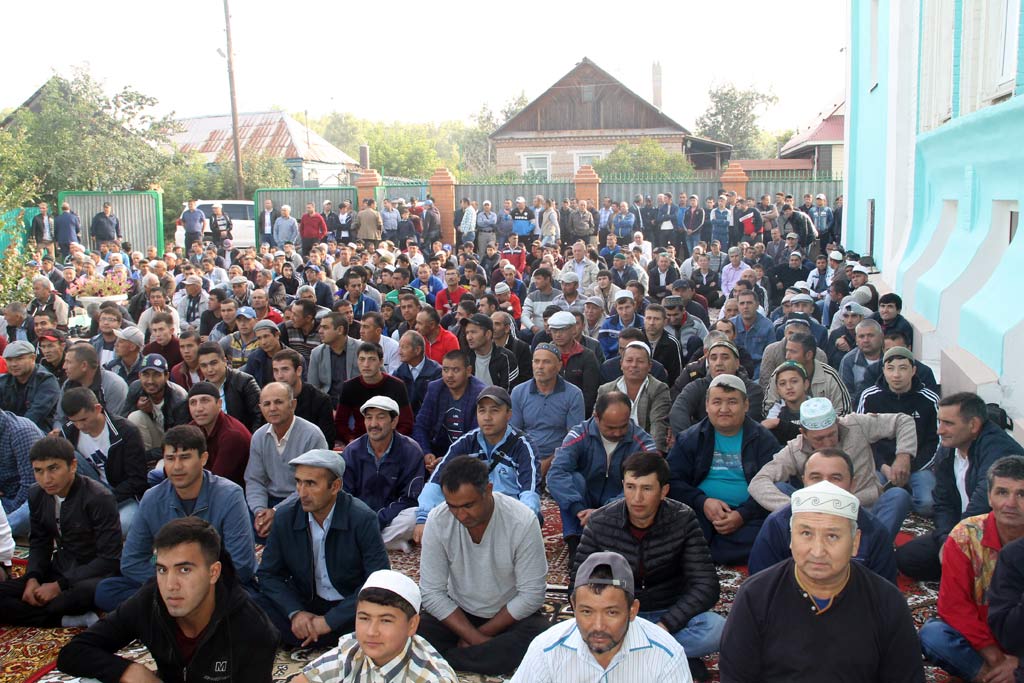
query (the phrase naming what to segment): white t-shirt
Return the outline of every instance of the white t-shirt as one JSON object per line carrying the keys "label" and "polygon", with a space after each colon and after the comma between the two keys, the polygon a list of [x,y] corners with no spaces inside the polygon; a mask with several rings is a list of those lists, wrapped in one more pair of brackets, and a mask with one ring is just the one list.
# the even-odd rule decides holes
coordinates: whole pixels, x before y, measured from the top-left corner
{"label": "white t-shirt", "polygon": [[83,431],[79,432],[77,450],[89,460],[97,470],[104,483],[109,484],[105,470],[106,461],[110,446],[109,430],[105,426],[98,437],[93,437]]}
{"label": "white t-shirt", "polygon": [[966,512],[970,497],[966,489],[966,476],[969,465],[969,461],[965,454],[961,456],[961,452],[958,448],[954,457],[954,474],[958,491],[961,499],[961,513]]}

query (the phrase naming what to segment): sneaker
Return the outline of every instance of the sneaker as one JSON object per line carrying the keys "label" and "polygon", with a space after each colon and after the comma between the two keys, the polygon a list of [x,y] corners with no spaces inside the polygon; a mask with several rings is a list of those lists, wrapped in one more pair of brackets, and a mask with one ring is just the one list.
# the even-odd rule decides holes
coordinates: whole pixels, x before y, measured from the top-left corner
{"label": "sneaker", "polygon": [[63,628],[89,628],[99,620],[98,614],[91,611],[80,615],[66,615],[62,617],[61,624]]}
{"label": "sneaker", "polygon": [[701,658],[688,658],[688,663],[692,679],[699,682],[710,681],[711,677],[709,671]]}

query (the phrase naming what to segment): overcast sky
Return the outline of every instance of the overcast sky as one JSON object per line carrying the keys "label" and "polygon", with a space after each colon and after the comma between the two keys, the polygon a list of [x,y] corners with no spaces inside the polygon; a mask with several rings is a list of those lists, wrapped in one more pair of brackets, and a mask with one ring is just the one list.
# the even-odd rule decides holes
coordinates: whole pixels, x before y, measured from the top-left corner
{"label": "overcast sky", "polygon": [[[495,109],[521,90],[532,100],[586,56],[648,100],[652,97],[651,62],[662,64],[664,111],[690,129],[707,106],[707,90],[725,81],[774,92],[780,102],[762,116],[762,126],[773,129],[810,125],[818,113],[842,99],[845,80],[845,0],[755,0],[588,2],[545,1],[417,3],[399,0],[371,2],[232,0],[232,26],[239,111],[262,111],[275,106],[316,116],[340,110],[367,119],[414,121],[465,120],[486,101]],[[0,77],[0,108],[17,106],[55,72],[69,76],[74,66],[85,66],[112,92],[127,84],[160,100],[160,109],[186,116],[227,113],[230,109],[225,60],[216,52],[225,42],[223,6],[221,0],[178,0],[174,2],[36,0],[4,3],[5,25],[17,27],[4,37],[7,66]]]}

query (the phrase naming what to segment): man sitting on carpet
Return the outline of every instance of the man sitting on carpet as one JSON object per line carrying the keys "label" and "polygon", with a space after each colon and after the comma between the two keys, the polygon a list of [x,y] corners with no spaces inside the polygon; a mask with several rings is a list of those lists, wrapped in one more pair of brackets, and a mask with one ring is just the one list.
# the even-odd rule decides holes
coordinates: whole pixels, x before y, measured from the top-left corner
{"label": "man sitting on carpet", "polygon": [[539,610],[543,604],[548,569],[542,536],[535,512],[515,498],[494,492],[485,461],[467,455],[451,459],[441,471],[440,483],[445,503],[431,510],[423,536],[420,572],[424,611],[418,632],[458,670],[493,675],[507,674],[520,663],[532,639],[550,624]]}
{"label": "man sitting on carpet", "polygon": [[[861,537],[858,550],[854,559],[884,578],[896,585],[897,573],[893,544],[887,531],[869,511],[861,507],[858,513],[857,524]],[[786,505],[768,516],[756,538],[748,562],[748,569],[752,575],[792,556],[790,522],[792,515],[792,506]],[[826,448],[816,452],[808,459],[803,471],[802,480],[805,487],[823,481],[827,481],[847,491],[852,489],[854,466],[846,452],[836,448]]]}
{"label": "man sitting on carpet", "polygon": [[615,552],[598,552],[590,555],[577,570],[575,588],[571,598],[575,618],[557,623],[535,638],[513,678],[512,683],[588,683],[592,681],[630,681],[690,683],[691,678],[683,648],[657,625],[640,616],[641,603],[635,596],[635,584],[632,570],[625,558]]}
{"label": "man sitting on carpet", "polygon": [[917,448],[917,436],[913,418],[903,414],[851,414],[838,417],[831,401],[820,396],[806,400],[800,407],[801,434],[783,447],[752,479],[749,486],[750,495],[767,510],[774,511],[786,505],[793,490],[791,479],[800,477],[807,459],[816,452],[825,448],[839,448],[849,455],[854,465],[853,493],[888,530],[890,539],[894,540],[911,506],[910,492],[895,486],[884,490],[877,477],[872,445],[884,439],[895,440],[896,460],[909,463]]}
{"label": "man sitting on carpet", "polygon": [[417,523],[413,538],[414,542],[421,543],[425,524],[430,511],[443,503],[445,498],[440,484],[444,469],[451,460],[464,455],[479,459],[488,465],[489,478],[499,492],[517,499],[529,507],[540,518],[540,496],[538,492],[540,467],[539,456],[529,436],[511,425],[511,397],[503,388],[492,385],[483,389],[476,398],[476,413],[478,428],[468,432],[452,444],[447,453],[437,464],[419,496]]}
{"label": "man sitting on carpet", "polygon": [[988,589],[999,554],[1004,546],[1024,536],[1024,456],[1012,455],[998,459],[987,472],[988,495],[991,512],[964,519],[953,528],[943,546],[941,580],[938,599],[938,617],[930,620],[921,628],[920,639],[925,658],[936,663],[949,673],[969,681],[979,680],[988,683],[1008,683],[1020,679],[1019,658],[1003,650],[988,624]]}
{"label": "man sitting on carpet", "polygon": [[622,495],[621,466],[630,454],[639,451],[655,451],[656,447],[653,437],[641,428],[631,418],[632,403],[626,394],[616,389],[600,395],[595,405],[594,416],[571,429],[557,450],[546,480],[550,494],[558,504],[563,534],[570,556],[574,556],[582,534],[592,512]]}
{"label": "man sitting on carpet", "polygon": [[670,470],[665,458],[658,453],[638,452],[628,457],[622,466],[624,497],[592,512],[572,565],[579,566],[590,556],[601,551],[613,551],[621,554],[627,561],[634,575],[641,583],[636,594],[641,609],[639,616],[659,626],[674,636],[690,660],[690,670],[696,680],[708,680],[708,673],[700,658],[718,651],[724,618],[710,610],[717,603],[720,592],[719,582],[707,543],[694,512],[684,504],[668,498]]}
{"label": "man sitting on carpet", "polygon": [[386,548],[408,551],[416,521],[418,498],[424,483],[425,471],[422,452],[418,444],[411,438],[396,432],[400,411],[398,404],[388,396],[377,396],[368,400],[360,409],[368,432],[350,443],[342,453],[345,463],[343,482],[345,490],[360,499],[376,512]]}
{"label": "man sitting on carpet", "polygon": [[680,434],[667,458],[672,473],[670,497],[691,506],[710,546],[712,560],[722,564],[745,564],[749,553],[767,512],[748,492],[748,484],[760,469],[770,461],[778,445],[771,433],[748,415],[749,407],[746,382],[736,375],[720,374],[709,383],[705,401],[707,416]]}
{"label": "man sitting on carpet", "polygon": [[1015,656],[1020,660],[1024,659],[1024,539],[1019,539],[1003,546],[994,569],[988,592],[988,623],[1003,650]]}
{"label": "man sitting on carpet", "polygon": [[367,577],[377,569],[389,569],[389,562],[382,538],[377,515],[361,501],[342,489],[345,462],[340,453],[318,448],[295,457],[290,462],[298,495],[280,506],[266,545],[258,572],[260,591],[257,601],[280,631],[284,645],[305,647],[314,642],[336,642],[342,635],[351,631],[356,619],[356,604],[359,591]]}
{"label": "man sitting on carpet", "polygon": [[24,577],[0,581],[0,623],[41,627],[87,627],[97,619],[92,609],[94,590],[101,579],[117,573],[122,546],[117,504],[112,492],[98,481],[78,474],[74,450],[70,442],[60,437],[46,436],[31,446],[29,457],[37,484],[29,490],[30,544],[28,567]]}
{"label": "man sitting on carpet", "polygon": [[990,511],[987,471],[998,458],[1008,455],[1024,455],[1024,450],[1011,435],[989,419],[985,401],[974,393],[960,392],[943,398],[938,403],[938,433],[940,441],[934,460],[935,486],[933,496],[934,531],[916,538],[897,549],[897,566],[903,574],[920,581],[936,581],[940,579],[942,566],[939,558],[947,536],[958,522]]}
{"label": "man sitting on carpet", "polygon": [[458,676],[432,646],[416,633],[420,620],[421,593],[415,581],[394,570],[378,570],[369,576],[359,592],[354,633],[344,637],[336,646],[305,667],[302,674],[291,683],[359,683],[370,680],[392,681],[399,683],[419,681],[433,683],[458,683]]}
{"label": "man sitting on carpet", "polygon": [[169,429],[164,438],[163,469],[167,479],[147,491],[141,501],[131,530],[126,538],[121,560],[121,576],[105,579],[96,587],[95,604],[103,611],[110,612],[138,591],[141,586],[153,577],[153,539],[164,525],[178,518],[195,516],[210,522],[217,531],[226,551],[230,556],[238,581],[244,585],[252,580],[256,567],[253,532],[241,487],[204,469],[208,456],[205,437],[197,426],[183,425]]}
{"label": "man sitting on carpet", "polygon": [[[77,634],[61,651],[56,662],[59,670],[67,674],[107,681],[154,683],[162,681],[237,681],[271,683],[279,634],[237,581],[216,529],[207,522],[194,516],[169,521],[152,539],[156,555],[156,582],[151,582],[84,633]],[[137,639],[153,656],[158,672],[152,672],[142,664],[117,656],[117,652]]]}
{"label": "man sitting on carpet", "polygon": [[722,680],[732,683],[788,683],[795,680],[871,683],[923,683],[925,679],[914,623],[905,598],[897,588],[850,558],[856,555],[861,535],[856,526],[860,504],[856,496],[826,481],[796,491],[792,497],[792,557],[752,576],[740,587],[729,614],[722,639],[719,669]]}

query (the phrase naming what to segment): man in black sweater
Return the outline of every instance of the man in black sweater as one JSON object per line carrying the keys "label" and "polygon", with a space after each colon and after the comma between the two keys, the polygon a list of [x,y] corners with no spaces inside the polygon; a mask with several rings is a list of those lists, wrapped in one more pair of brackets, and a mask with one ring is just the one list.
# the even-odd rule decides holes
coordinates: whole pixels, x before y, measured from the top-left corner
{"label": "man in black sweater", "polygon": [[29,490],[30,548],[28,567],[24,576],[0,582],[0,623],[39,627],[79,627],[88,625],[97,619],[92,611],[95,586],[104,578],[115,575],[118,571],[122,545],[117,506],[113,494],[102,484],[77,473],[74,449],[67,440],[56,436],[46,436],[35,443],[29,451],[29,458],[37,483]]}
{"label": "man in black sweater", "polygon": [[676,638],[690,658],[691,672],[696,680],[707,680],[705,668],[699,658],[717,651],[726,619],[710,611],[718,600],[720,591],[718,579],[708,546],[694,512],[686,505],[667,498],[670,486],[670,469],[665,459],[657,453],[639,452],[627,457],[622,467],[624,498],[608,504],[592,513],[584,530],[574,561],[571,577],[590,554],[603,551],[618,552],[629,562],[635,578],[641,607],[640,616],[662,627]]}
{"label": "man in black sweater", "polygon": [[[279,634],[260,609],[252,603],[245,590],[236,582],[230,559],[222,550],[219,534],[207,521],[191,516],[169,521],[154,537],[156,556],[156,581],[147,583],[137,593],[89,629],[73,638],[60,652],[56,666],[64,673],[107,681],[223,681],[270,682]],[[116,652],[137,638],[151,652],[157,666],[156,675],[141,664],[118,656]]]}

